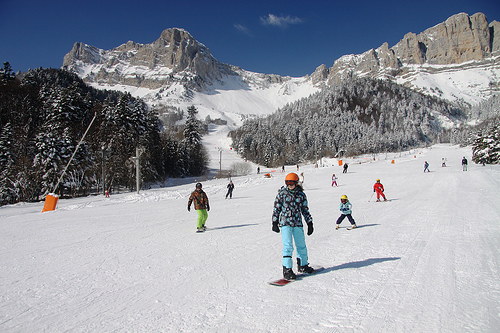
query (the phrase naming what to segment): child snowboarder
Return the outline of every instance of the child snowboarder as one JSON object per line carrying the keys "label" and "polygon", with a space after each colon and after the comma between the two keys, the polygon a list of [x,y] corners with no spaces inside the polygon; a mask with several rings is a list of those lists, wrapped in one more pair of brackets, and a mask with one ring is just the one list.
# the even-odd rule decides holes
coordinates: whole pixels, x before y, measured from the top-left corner
{"label": "child snowboarder", "polygon": [[342,202],[340,203],[339,208],[342,214],[341,215],[337,220],[336,223],[336,229],[339,229],[339,227],[343,220],[347,217],[352,227],[350,228],[357,228],[357,226],[351,214],[352,214],[352,205],[348,200],[347,196],[343,194],[340,200]]}
{"label": "child snowboarder", "polygon": [[284,279],[293,280],[296,276],[292,269],[293,265],[292,257],[293,251],[293,243],[295,243],[297,254],[297,258],[298,272],[311,274],[314,270],[308,263],[308,254],[304,234],[302,216],[303,214],[307,227],[307,236],[311,235],[314,231],[312,217],[309,211],[307,198],[303,190],[298,184],[299,179],[298,175],[294,173],[289,173],[285,179],[285,185],[279,191],[275,199],[272,217],[272,231],[279,233],[281,228],[283,247],[283,258],[282,262]]}
{"label": "child snowboarder", "polygon": [[228,195],[229,196],[231,200],[232,198],[232,193],[234,189],[234,185],[232,181],[231,180],[227,186],[228,190],[228,191],[225,197],[227,199]]}
{"label": "child snowboarder", "polygon": [[377,179],[375,184],[374,185],[374,192],[376,192],[377,196],[377,202],[381,201],[380,200],[380,196],[382,196],[384,200],[384,201],[388,201],[387,200],[384,193],[384,188],[383,184],[380,183],[380,179]]}
{"label": "child snowboarder", "polygon": [[337,183],[337,179],[338,179],[335,175],[334,173],[332,176],[332,188],[334,185],[338,187]]}
{"label": "child snowboarder", "polygon": [[202,184],[197,182],[195,191],[192,192],[189,199],[187,208],[190,212],[191,204],[194,200],[194,208],[198,213],[197,228],[197,232],[203,232],[206,230],[205,223],[208,217],[208,213],[207,213],[210,209],[208,198],[206,194],[202,189]]}

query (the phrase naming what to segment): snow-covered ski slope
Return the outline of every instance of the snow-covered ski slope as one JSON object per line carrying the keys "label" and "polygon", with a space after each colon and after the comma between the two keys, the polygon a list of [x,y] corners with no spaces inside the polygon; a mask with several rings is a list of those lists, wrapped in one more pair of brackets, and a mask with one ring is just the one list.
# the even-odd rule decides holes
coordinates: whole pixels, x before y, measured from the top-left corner
{"label": "snow-covered ski slope", "polygon": [[[233,178],[236,187],[232,199],[225,200],[227,179],[202,181],[211,203],[206,233],[195,234],[197,213],[186,209],[188,196],[195,186],[191,184],[126,194],[113,194],[107,199],[101,196],[59,201],[56,211],[41,213],[43,202],[0,207],[0,332],[500,332],[500,166],[471,165],[465,173],[460,164],[462,156],[471,157],[470,148],[440,145],[409,153],[384,155],[348,160],[350,170],[344,175],[336,160],[323,160],[324,167],[300,166],[315,227],[313,235],[306,237],[311,264],[326,267],[324,271],[284,287],[269,286],[268,281],[281,277],[281,236],[271,231],[272,204],[285,176],[278,169],[269,180],[258,174]],[[346,231],[347,221],[336,231],[334,223],[339,215],[338,204],[342,194],[349,196],[359,229]],[[389,202],[369,202],[377,177],[384,184]],[[339,187],[330,187],[332,173],[337,174]],[[430,163],[431,173],[422,173],[425,159]],[[447,168],[441,167],[441,158],[447,158]],[[296,166],[287,166],[287,172],[296,170]]]}

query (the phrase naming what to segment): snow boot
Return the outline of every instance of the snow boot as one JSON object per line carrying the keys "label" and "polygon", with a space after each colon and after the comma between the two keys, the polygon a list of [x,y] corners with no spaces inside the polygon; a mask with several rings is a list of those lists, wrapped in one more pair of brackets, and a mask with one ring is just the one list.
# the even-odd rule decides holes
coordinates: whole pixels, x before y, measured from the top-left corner
{"label": "snow boot", "polygon": [[339,224],[337,224],[335,229],[338,230],[339,228]]}
{"label": "snow boot", "polygon": [[351,230],[352,229],[357,228],[357,225],[356,224],[352,224]]}
{"label": "snow boot", "polygon": [[301,266],[301,262],[299,258],[297,258],[297,262],[298,270],[299,273],[303,273],[312,274],[314,271],[314,269],[307,264],[303,266]]}
{"label": "snow boot", "polygon": [[283,268],[283,275],[284,279],[289,280],[294,280],[296,279],[296,275],[293,271],[292,268],[286,268],[284,265]]}

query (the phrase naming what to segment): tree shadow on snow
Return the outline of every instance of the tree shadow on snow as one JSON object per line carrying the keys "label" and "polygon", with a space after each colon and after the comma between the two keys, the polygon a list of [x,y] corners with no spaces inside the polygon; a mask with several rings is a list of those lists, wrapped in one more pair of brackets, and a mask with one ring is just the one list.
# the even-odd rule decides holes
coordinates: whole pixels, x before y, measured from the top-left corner
{"label": "tree shadow on snow", "polygon": [[360,268],[387,261],[401,260],[401,257],[388,257],[386,258],[372,258],[354,262],[346,263],[328,268],[322,271],[317,273],[318,274],[323,274],[334,271],[344,269],[356,268]]}

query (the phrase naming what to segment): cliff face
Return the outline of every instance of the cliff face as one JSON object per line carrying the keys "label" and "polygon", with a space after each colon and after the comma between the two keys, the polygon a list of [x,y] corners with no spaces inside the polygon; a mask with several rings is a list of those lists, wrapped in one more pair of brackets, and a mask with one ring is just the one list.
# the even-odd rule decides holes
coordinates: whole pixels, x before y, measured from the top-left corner
{"label": "cliff face", "polygon": [[370,50],[361,55],[352,55],[340,57],[329,70],[328,83],[335,84],[354,75],[370,75],[374,77],[393,76],[407,71],[406,66],[411,65],[455,65],[473,60],[480,61],[490,57],[500,51],[500,24],[494,21],[489,25],[486,16],[482,13],[477,13],[471,16],[465,13],[460,13],[449,18],[444,22],[426,30],[418,35],[411,32],[406,34],[401,41],[391,48],[385,43],[377,49]]}
{"label": "cliff face", "polygon": [[[193,91],[209,91],[214,84],[225,85],[229,82],[236,82],[241,89],[268,89],[274,84],[282,85],[278,93],[291,96],[293,91],[299,91],[301,86],[310,85],[319,90],[326,85],[335,85],[359,76],[390,80],[441,98],[473,100],[482,99],[500,91],[500,31],[500,23],[496,21],[489,23],[485,15],[479,12],[471,16],[463,12],[449,18],[445,21],[418,34],[409,32],[392,48],[387,43],[358,55],[346,55],[336,60],[330,69],[325,65],[318,66],[314,73],[289,83],[294,78],[248,72],[238,67],[216,61],[206,46],[195,40],[186,30],[174,28],[164,30],[156,41],[150,44],[141,44],[130,41],[111,50],[104,50],[82,43],[75,43],[71,51],[64,57],[63,68],[74,72],[87,82],[106,88],[119,85],[162,90],[149,99],[157,101],[158,96],[175,100],[179,97],[190,99]],[[475,71],[480,83],[469,82],[462,77],[471,77],[471,72],[451,79],[450,73]]]}
{"label": "cliff face", "polygon": [[223,74],[231,73],[231,67],[217,61],[211,54],[209,49],[204,45],[198,42],[185,30],[173,28],[164,30],[156,41],[150,44],[140,44],[130,41],[111,50],[105,51],[92,46],[76,42],[71,51],[64,57],[63,68],[76,72],[87,81],[109,84],[121,84],[152,88],[157,88],[174,81],[193,82],[193,84],[213,81],[221,78]]}

